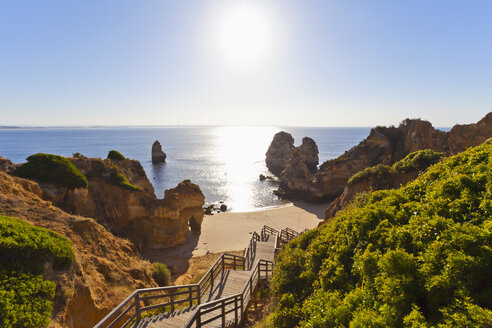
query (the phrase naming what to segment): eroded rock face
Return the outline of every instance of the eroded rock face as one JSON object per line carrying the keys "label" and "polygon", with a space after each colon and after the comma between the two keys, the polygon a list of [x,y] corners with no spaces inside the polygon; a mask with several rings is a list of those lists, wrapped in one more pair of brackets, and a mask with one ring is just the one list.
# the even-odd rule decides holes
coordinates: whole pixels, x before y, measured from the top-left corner
{"label": "eroded rock face", "polygon": [[114,236],[93,219],[70,214],[52,205],[52,203],[41,198],[42,191],[36,182],[11,176],[4,170],[0,169],[0,214],[19,218],[27,221],[36,226],[49,229],[67,237],[73,242],[74,260],[69,268],[61,270],[55,270],[47,266],[43,273],[44,278],[55,282],[57,286],[53,303],[53,308],[50,327],[87,328],[92,327],[132,292],[138,288],[157,286],[152,277],[152,265],[147,261],[140,259],[137,249],[134,244],[127,240]]}
{"label": "eroded rock face", "polygon": [[276,176],[280,176],[281,172],[284,170],[291,158],[295,150],[293,137],[287,132],[282,131],[275,134],[275,135],[267,151],[265,160],[267,168]]}
{"label": "eroded rock face", "polygon": [[302,143],[299,147],[295,147],[293,137],[287,132],[282,131],[275,134],[275,135],[267,151],[265,160],[267,168],[275,175],[279,177],[287,166],[295,154],[302,160],[310,172],[314,173],[317,169],[318,161],[319,163],[318,154],[318,148],[314,140],[308,137],[303,138]]}
{"label": "eroded rock face", "polygon": [[308,137],[304,137],[301,145],[297,148],[306,166],[309,170],[312,173],[316,172],[319,161],[318,152],[319,154],[318,148],[314,140]]}
{"label": "eroded rock face", "polygon": [[387,189],[396,189],[407,184],[408,182],[412,181],[418,177],[420,171],[412,171],[390,176],[375,180],[373,179],[368,179],[351,184],[346,185],[342,194],[335,199],[328,207],[325,211],[325,223],[332,218],[341,210],[347,206],[359,193]]}
{"label": "eroded rock face", "polygon": [[[203,216],[204,197],[199,187],[186,180],[181,183],[176,187],[165,192],[164,199],[157,199],[154,193],[154,189],[141,165],[138,161],[129,159],[121,160],[82,158],[69,158],[75,166],[85,175],[89,183],[88,188],[68,189],[64,187],[44,183],[40,184],[45,199],[49,200],[66,211],[88,217],[92,217],[118,235],[128,238],[141,249],[154,248],[165,248],[175,246],[185,242],[190,228],[193,233],[199,234]],[[131,184],[140,188],[140,190],[130,190],[111,182],[110,175],[112,167],[117,168],[120,173],[126,177]]]}
{"label": "eroded rock face", "polygon": [[154,164],[163,163],[165,162],[167,156],[166,155],[162,150],[162,147],[159,141],[155,141],[152,146],[152,154],[151,152],[152,157],[152,161]]}
{"label": "eroded rock face", "polygon": [[297,178],[295,183],[287,181],[291,175],[285,175],[279,180],[285,194],[292,195],[305,200],[315,202],[333,200],[343,192],[347,181],[352,175],[363,169],[380,163],[390,165],[400,160],[411,152],[424,149],[430,149],[450,155],[455,154],[471,146],[479,145],[492,136],[492,113],[488,113],[485,117],[475,124],[457,125],[449,132],[445,132],[434,129],[429,122],[421,120],[404,120],[399,127],[374,127],[367,138],[338,158],[327,161],[322,164],[311,180],[306,179],[304,184]]}

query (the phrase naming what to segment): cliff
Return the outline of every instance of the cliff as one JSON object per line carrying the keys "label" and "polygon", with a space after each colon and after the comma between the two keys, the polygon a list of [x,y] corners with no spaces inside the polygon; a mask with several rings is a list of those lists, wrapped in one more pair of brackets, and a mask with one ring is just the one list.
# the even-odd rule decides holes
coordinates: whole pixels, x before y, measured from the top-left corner
{"label": "cliff", "polygon": [[286,328],[301,327],[489,327],[492,321],[492,252],[491,248],[492,172],[492,139],[477,147],[473,147],[431,166],[414,181],[399,189],[370,192],[351,204],[329,222],[296,238],[284,247],[278,256],[270,290],[277,301],[268,321],[269,326]]}
{"label": "cliff", "polygon": [[0,158],[0,173],[0,215],[4,215],[19,218],[39,227],[46,228],[67,237],[73,242],[74,260],[68,269],[56,270],[46,267],[43,274],[44,278],[56,282],[56,288],[50,327],[61,327],[80,328],[91,327],[135,289],[145,287],[156,286],[151,276],[152,267],[150,263],[140,259],[137,249],[134,244],[127,240],[116,237],[93,219],[70,214],[54,206],[48,201],[42,199],[43,192],[41,187],[35,182],[9,175],[4,168],[14,167],[8,160]]}
{"label": "cliff", "polygon": [[[97,159],[80,156],[68,159],[88,181],[87,188],[70,188],[65,185],[44,180],[39,182],[43,197],[68,212],[96,219],[100,223],[116,234],[128,238],[141,249],[148,248],[165,248],[175,246],[185,242],[190,228],[193,233],[200,234],[204,214],[203,211],[204,197],[199,187],[188,180],[183,181],[176,187],[165,192],[164,199],[157,199],[152,186],[139,162],[135,160],[125,159]],[[22,164],[16,171],[22,171]]]}
{"label": "cliff", "polygon": [[325,212],[325,222],[334,217],[338,212],[344,208],[360,193],[385,189],[394,189],[399,188],[414,180],[431,165],[435,164],[444,157],[444,154],[427,149],[414,152],[408,155],[402,160],[397,162],[392,166],[380,164],[370,167],[358,172],[350,178],[345,186],[343,193],[334,200],[328,207]]}
{"label": "cliff", "polygon": [[402,122],[399,127],[374,127],[367,138],[338,158],[327,161],[320,166],[319,170],[310,177],[305,171],[305,167],[299,160],[293,160],[289,162],[280,174],[280,180],[281,192],[287,196],[314,202],[332,200],[340,195],[344,190],[346,183],[351,176],[364,169],[379,164],[390,165],[402,159],[407,155],[418,150],[430,149],[450,155],[460,152],[471,146],[479,145],[492,136],[492,112],[475,124],[461,125],[456,125],[448,133],[434,129],[429,122],[417,119],[412,120],[407,119]]}

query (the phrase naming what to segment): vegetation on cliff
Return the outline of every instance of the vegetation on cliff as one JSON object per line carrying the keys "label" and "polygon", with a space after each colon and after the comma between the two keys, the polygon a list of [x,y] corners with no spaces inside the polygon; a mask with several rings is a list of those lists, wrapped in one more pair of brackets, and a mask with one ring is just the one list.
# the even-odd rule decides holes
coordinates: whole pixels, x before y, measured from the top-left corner
{"label": "vegetation on cliff", "polygon": [[492,326],[492,139],[486,143],[449,158],[431,167],[415,181],[399,189],[378,191],[362,195],[330,222],[295,239],[280,254],[272,283],[279,304],[269,320],[274,327],[405,327]]}
{"label": "vegetation on cliff", "polygon": [[348,185],[354,184],[360,181],[373,179],[376,180],[390,177],[397,174],[406,173],[412,171],[422,171],[426,169],[431,165],[436,163],[444,157],[444,153],[434,151],[430,149],[424,149],[426,150],[421,150],[411,153],[401,160],[390,166],[381,164],[371,167],[369,167],[353,175],[347,182]]}
{"label": "vegetation on cliff", "polygon": [[85,176],[78,170],[76,166],[67,159],[61,156],[41,153],[37,153],[28,157],[27,162],[17,168],[16,173],[19,177],[35,180],[40,182],[51,183],[64,186],[70,189],[79,188],[85,188],[88,186],[88,182]]}
{"label": "vegetation on cliff", "polygon": [[115,150],[110,150],[107,156],[108,159],[117,160],[125,160],[126,158],[119,152]]}
{"label": "vegetation on cliff", "polygon": [[169,285],[170,283],[171,278],[171,274],[169,270],[165,264],[157,262],[156,261],[153,265],[152,276],[153,278],[159,286],[164,287]]}
{"label": "vegetation on cliff", "polygon": [[142,190],[141,188],[130,183],[128,179],[122,174],[119,172],[118,168],[114,166],[114,167],[111,168],[111,170],[109,178],[110,183],[125,189],[132,191],[138,191]]}
{"label": "vegetation on cliff", "polygon": [[73,260],[74,255],[70,240],[52,231],[42,228],[32,226],[19,219],[0,215],[0,327],[41,327],[49,324],[52,310],[52,301],[55,295],[55,282],[44,280],[42,274],[44,264],[53,262],[53,269],[62,269],[68,267]]}

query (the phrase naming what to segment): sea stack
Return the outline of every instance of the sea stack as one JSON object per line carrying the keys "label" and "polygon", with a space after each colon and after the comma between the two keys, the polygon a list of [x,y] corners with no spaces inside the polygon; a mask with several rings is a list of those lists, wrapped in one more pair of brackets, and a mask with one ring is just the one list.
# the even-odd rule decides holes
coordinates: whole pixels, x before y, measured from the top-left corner
{"label": "sea stack", "polygon": [[294,156],[299,156],[301,160],[306,166],[311,173],[316,173],[319,159],[318,158],[318,148],[314,140],[308,137],[303,138],[302,143],[299,147],[295,147],[293,137],[287,132],[282,131],[275,134],[275,135],[268,149],[265,160],[267,168],[276,176],[280,177],[283,170],[286,169],[289,163]]}
{"label": "sea stack", "polygon": [[153,164],[164,163],[166,159],[166,154],[162,151],[162,147],[159,141],[156,140],[153,144],[152,147],[152,162]]}

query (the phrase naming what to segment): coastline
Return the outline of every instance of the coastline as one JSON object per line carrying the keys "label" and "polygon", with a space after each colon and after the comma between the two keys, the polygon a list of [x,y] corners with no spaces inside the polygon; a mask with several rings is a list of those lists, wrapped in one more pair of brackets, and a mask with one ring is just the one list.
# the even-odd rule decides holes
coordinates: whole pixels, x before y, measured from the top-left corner
{"label": "coastline", "polygon": [[234,251],[244,251],[251,237],[253,231],[259,232],[265,224],[277,229],[288,227],[298,231],[315,228],[323,219],[325,210],[329,203],[313,204],[305,202],[294,202],[278,207],[245,212],[226,212],[205,216],[202,225],[201,236],[196,236],[190,233],[185,244],[167,249],[154,249],[146,252],[142,255],[150,260],[161,262],[174,267],[178,276],[186,272],[189,267],[189,259],[213,253],[218,253]]}

